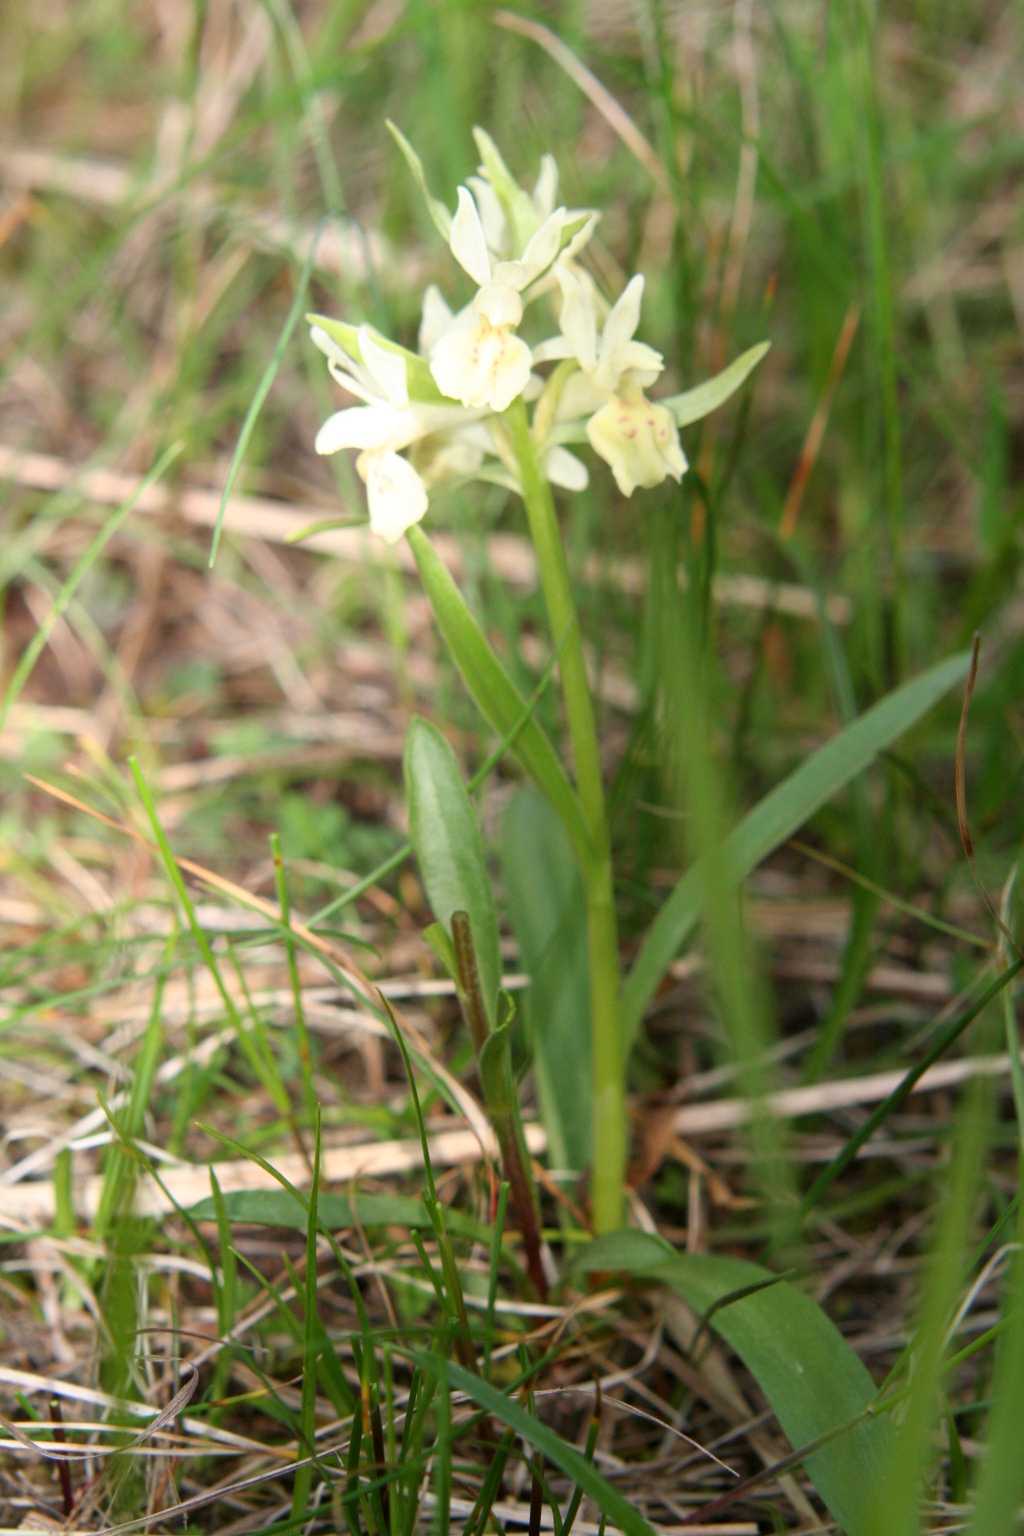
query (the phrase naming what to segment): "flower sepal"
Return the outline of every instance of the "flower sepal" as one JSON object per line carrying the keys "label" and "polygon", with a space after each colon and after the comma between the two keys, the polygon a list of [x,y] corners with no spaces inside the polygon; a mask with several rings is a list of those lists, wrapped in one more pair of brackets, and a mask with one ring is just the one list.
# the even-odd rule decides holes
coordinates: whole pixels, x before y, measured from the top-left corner
{"label": "flower sepal", "polygon": [[365,363],[360,342],[360,331],[369,331],[373,340],[380,348],[404,360],[406,367],[406,387],[411,401],[427,404],[445,403],[445,399],[435,382],[426,359],[368,327],[356,326],[315,313],[308,313],[305,318],[310,326],[321,330],[356,363],[361,365]]}

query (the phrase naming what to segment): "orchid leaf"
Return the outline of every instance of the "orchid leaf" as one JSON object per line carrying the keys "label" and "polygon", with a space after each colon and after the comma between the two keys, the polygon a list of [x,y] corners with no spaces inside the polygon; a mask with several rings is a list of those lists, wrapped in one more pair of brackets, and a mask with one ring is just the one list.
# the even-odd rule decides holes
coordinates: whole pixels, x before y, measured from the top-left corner
{"label": "orchid leaf", "polygon": [[479,826],[455,754],[440,730],[426,720],[414,716],[407,733],[404,757],[405,788],[413,846],[434,917],[449,932],[453,912],[462,911],[468,914],[485,1007],[492,1029],[496,1023],[501,973],[498,927]]}
{"label": "orchid leaf", "polygon": [[717,375],[688,391],[657,402],[670,411],[679,427],[685,427],[703,418],[724,404],[743,384],[770,349],[771,342],[762,342],[744,352]]}
{"label": "orchid leaf", "polygon": [[432,221],[447,245],[450,241],[452,217],[445,205],[430,192],[422,162],[417,153],[401,131],[392,121],[387,120],[386,125],[393,138],[401,151],[423,197]]}
{"label": "orchid leaf", "polygon": [[590,842],[579,803],[554,748],[499,661],[447,569],[422,529],[413,525],[406,535],[439,628],[457,667],[480,712],[500,737],[510,739],[513,754],[551,803],[566,828],[578,859],[585,860],[590,856]]}
{"label": "orchid leaf", "polygon": [[867,1531],[871,1506],[885,1472],[889,1424],[869,1414],[878,1392],[868,1370],[819,1305],[794,1283],[746,1260],[703,1254],[679,1254],[659,1238],[643,1232],[621,1232],[594,1240],[579,1257],[576,1267],[585,1271],[623,1271],[662,1284],[682,1298],[736,1352],[758,1383],[794,1449],[813,1446],[804,1460],[808,1475],[846,1536],[862,1536]]}
{"label": "orchid leaf", "polygon": [[[737,883],[743,880],[771,853],[917,721],[950,689],[966,675],[970,658],[964,653],[948,658],[888,695],[813,753],[738,823],[727,840],[726,855]],[[700,919],[703,884],[700,868],[693,866],[683,876],[655,918],[623,988],[622,1018],[627,1044],[633,1041],[646,1007],[675,956]]]}

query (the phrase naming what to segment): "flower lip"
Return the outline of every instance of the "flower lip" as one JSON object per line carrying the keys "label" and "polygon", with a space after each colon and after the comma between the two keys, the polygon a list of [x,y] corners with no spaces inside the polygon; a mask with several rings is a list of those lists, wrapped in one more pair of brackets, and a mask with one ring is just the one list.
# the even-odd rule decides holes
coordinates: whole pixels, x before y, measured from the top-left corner
{"label": "flower lip", "polygon": [[637,487],[652,488],[670,476],[678,482],[688,467],[680,442],[675,420],[666,408],[648,401],[640,389],[634,386],[620,394],[613,394],[587,423],[587,436],[596,453],[608,463],[621,493],[628,498]]}
{"label": "flower lip", "polygon": [[428,508],[427,490],[417,471],[397,453],[383,452],[361,454],[357,462],[357,469],[367,486],[371,531],[390,543],[397,543],[410,527],[422,520]]}
{"label": "flower lip", "polygon": [[524,390],[530,379],[532,360],[530,349],[508,326],[493,326],[474,303],[458,317],[434,348],[431,357],[431,370],[440,392],[466,407],[503,411]]}

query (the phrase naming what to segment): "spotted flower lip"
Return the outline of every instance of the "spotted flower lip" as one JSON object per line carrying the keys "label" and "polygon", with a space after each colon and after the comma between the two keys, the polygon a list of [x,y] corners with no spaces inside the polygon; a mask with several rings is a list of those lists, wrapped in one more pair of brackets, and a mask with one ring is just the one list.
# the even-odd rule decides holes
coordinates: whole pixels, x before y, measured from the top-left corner
{"label": "spotted flower lip", "polygon": [[676,423],[668,409],[648,400],[641,389],[634,386],[612,395],[587,423],[587,437],[595,452],[609,464],[621,495],[629,497],[637,487],[652,488],[670,476],[678,482],[687,469],[687,461],[680,444]]}

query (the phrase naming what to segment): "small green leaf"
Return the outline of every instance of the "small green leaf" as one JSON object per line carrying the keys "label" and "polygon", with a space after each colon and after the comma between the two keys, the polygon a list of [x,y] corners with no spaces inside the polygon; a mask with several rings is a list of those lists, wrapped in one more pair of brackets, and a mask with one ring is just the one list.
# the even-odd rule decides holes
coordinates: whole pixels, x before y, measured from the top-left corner
{"label": "small green leaf", "polygon": [[412,526],[406,535],[441,633],[467,687],[482,715],[499,735],[510,740],[510,749],[556,810],[571,839],[578,859],[584,861],[590,857],[589,839],[579,803],[549,738],[527,709],[526,704],[495,655],[444,564],[420,526]]}
{"label": "small green leaf", "polygon": [[[360,1195],[346,1196],[320,1193],[317,1206],[319,1224],[328,1231],[337,1232],[355,1227],[397,1226],[410,1229],[431,1228],[432,1220],[423,1202],[413,1197],[378,1195]],[[223,1212],[231,1223],[281,1227],[306,1232],[309,1213],[299,1200],[283,1189],[231,1191],[221,1196]],[[479,1224],[454,1209],[446,1212],[449,1228],[462,1235],[478,1238],[484,1233]],[[191,1207],[188,1213],[196,1220],[220,1220],[215,1200],[208,1197]]]}
{"label": "small green leaf", "polygon": [[510,1044],[510,1026],[507,1020],[491,1031],[479,1054],[478,1063],[484,1098],[493,1123],[514,1115],[518,1107]]}
{"label": "small green leaf", "polygon": [[523,788],[511,801],[502,822],[501,855],[509,914],[519,947],[521,965],[530,979],[524,998],[524,1013],[550,1155],[555,1166],[580,1171],[589,1166],[592,1152],[590,1003],[585,898],[572,847],[554,810],[532,787]]}
{"label": "small green leaf", "polygon": [[454,752],[439,730],[421,717],[413,717],[407,734],[404,757],[405,787],[412,841],[434,917],[448,929],[454,912],[465,911],[469,917],[485,1008],[492,1028],[497,1016],[497,1004],[501,978],[498,926],[479,827]]}
{"label": "small green leaf", "polygon": [[727,401],[741,386],[770,349],[771,342],[763,342],[745,351],[717,375],[691,390],[657,402],[672,413],[678,426],[683,427],[702,419]]}
{"label": "small green leaf", "polygon": [[420,158],[407,139],[392,121],[386,120],[386,126],[401,151],[423,197],[432,221],[447,245],[450,240],[452,218],[446,206],[430,192],[422,162]]}
{"label": "small green leaf", "polygon": [[[954,685],[965,676],[971,659],[964,653],[948,658],[887,696],[811,755],[742,819],[727,839],[726,851],[736,882],[743,880],[760,862],[796,832],[799,827],[917,721]],[[691,868],[681,879],[655,919],[623,988],[623,1026],[628,1044],[632,1042],[649,1001],[676,954],[699,920],[702,885],[699,870]]]}
{"label": "small green leaf", "polygon": [[575,1263],[584,1270],[624,1270],[674,1289],[727,1342],[753,1374],[795,1450],[811,1444],[834,1431],[841,1431],[806,1457],[806,1469],[833,1516],[848,1536],[859,1536],[866,1531],[870,1500],[876,1496],[885,1470],[889,1428],[881,1419],[862,1418],[878,1394],[869,1372],[817,1303],[792,1283],[755,1264],[735,1258],[674,1253],[661,1240],[642,1233],[623,1232],[593,1241]]}

